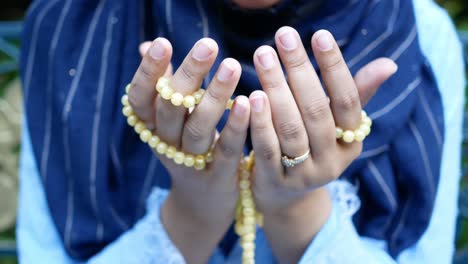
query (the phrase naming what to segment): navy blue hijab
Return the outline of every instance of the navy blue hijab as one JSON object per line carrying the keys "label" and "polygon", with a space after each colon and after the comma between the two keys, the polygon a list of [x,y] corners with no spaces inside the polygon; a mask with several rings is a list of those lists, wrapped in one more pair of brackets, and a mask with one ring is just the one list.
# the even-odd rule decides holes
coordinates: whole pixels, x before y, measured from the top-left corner
{"label": "navy blue hijab", "polygon": [[[274,31],[282,25],[292,25],[299,31],[307,47],[313,32],[323,28],[330,30],[335,36],[353,73],[372,60],[383,56],[393,58],[399,66],[399,72],[385,83],[365,108],[374,120],[373,132],[365,142],[363,154],[342,175],[359,186],[359,194],[362,204],[354,219],[358,232],[362,235],[386,241],[391,255],[395,257],[403,250],[416,243],[427,227],[432,213],[439,177],[444,134],[442,102],[430,68],[419,47],[412,0],[348,0],[284,1],[274,8],[255,12],[241,10],[227,1],[172,0],[36,0],[29,11],[25,24],[21,66],[27,119],[34,151],[53,220],[69,254],[76,259],[84,260],[96,253],[132,226],[144,214],[145,200],[153,186],[170,188],[170,180],[166,170],[126,123],[121,113],[120,98],[140,62],[138,46],[142,41],[165,35],[174,45],[173,63],[176,68],[195,42],[202,37],[212,37],[219,43],[221,52],[216,64],[224,57],[230,56],[239,59],[244,67],[238,93],[246,94],[261,88],[252,65],[252,53],[262,44],[273,44]],[[228,233],[227,240],[235,240],[234,234]]]}

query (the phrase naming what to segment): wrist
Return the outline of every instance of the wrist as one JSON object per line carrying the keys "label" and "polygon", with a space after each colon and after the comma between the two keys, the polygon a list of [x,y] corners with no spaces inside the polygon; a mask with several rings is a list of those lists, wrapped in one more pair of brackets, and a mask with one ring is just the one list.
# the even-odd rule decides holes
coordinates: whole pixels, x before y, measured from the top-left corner
{"label": "wrist", "polygon": [[[294,222],[300,219],[306,219],[313,217],[315,221],[321,222],[319,218],[327,218],[330,213],[331,209],[331,200],[328,191],[323,187],[308,192],[295,199],[290,202],[284,207],[264,212],[262,212],[265,216],[265,220],[269,219],[275,222],[281,222],[285,223],[290,222]],[[317,217],[322,216],[324,217]]]}
{"label": "wrist", "polygon": [[332,204],[328,191],[323,187],[307,193],[300,198],[292,202],[286,207],[280,210],[276,210],[273,212],[264,212],[264,230],[276,256],[282,263],[297,263],[309,245],[313,240],[317,234],[326,223],[331,212]]}
{"label": "wrist", "polygon": [[194,209],[180,202],[175,195],[171,192],[162,206],[161,211],[161,221],[164,228],[175,245],[177,247],[188,263],[206,263],[227,230],[232,220],[232,216],[214,216],[206,215],[202,212],[195,212]]}

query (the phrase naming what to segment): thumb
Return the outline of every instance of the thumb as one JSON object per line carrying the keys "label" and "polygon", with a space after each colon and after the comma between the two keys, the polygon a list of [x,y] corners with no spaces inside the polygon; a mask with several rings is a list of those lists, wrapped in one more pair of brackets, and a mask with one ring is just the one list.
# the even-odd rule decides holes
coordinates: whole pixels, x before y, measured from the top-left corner
{"label": "thumb", "polygon": [[379,58],[369,63],[365,66],[360,69],[356,74],[354,78],[356,86],[357,87],[361,103],[362,106],[366,105],[368,101],[372,98],[379,87],[394,74],[395,74],[398,69],[398,67],[394,61],[390,59],[386,58]]}

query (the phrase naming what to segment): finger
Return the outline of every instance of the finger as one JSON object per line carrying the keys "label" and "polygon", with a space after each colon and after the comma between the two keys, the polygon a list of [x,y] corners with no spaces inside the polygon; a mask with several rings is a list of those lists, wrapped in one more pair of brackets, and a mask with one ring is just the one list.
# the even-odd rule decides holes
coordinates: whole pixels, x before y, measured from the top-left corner
{"label": "finger", "polygon": [[153,108],[156,95],[154,88],[157,81],[166,71],[172,55],[172,47],[168,40],[163,38],[159,38],[151,43],[151,45],[143,57],[142,61],[134,76],[131,84],[131,88],[129,92],[129,101],[139,119],[145,122],[147,127],[150,128],[154,127],[154,108]]}
{"label": "finger", "polygon": [[151,41],[146,41],[142,43],[141,43],[139,47],[139,51],[142,58],[145,54],[146,54],[150,47],[151,47],[152,43]]}
{"label": "finger", "polygon": [[393,60],[386,58],[379,58],[369,63],[358,71],[354,77],[355,83],[357,87],[360,99],[361,105],[366,105],[367,103],[381,85],[394,74],[395,74],[398,69],[398,67]]}
{"label": "finger", "polygon": [[281,154],[280,143],[276,132],[273,123],[271,110],[268,98],[263,91],[255,91],[250,96],[251,111],[250,126],[250,133],[255,154],[255,182],[256,188],[264,188],[270,186],[273,181],[277,183],[282,180],[282,176],[283,169],[281,163]]}
{"label": "finger", "polygon": [[170,63],[167,68],[165,74],[164,72],[164,77],[168,77],[168,78],[172,76],[173,74],[173,67],[172,63]]}
{"label": "finger", "polygon": [[256,69],[260,82],[270,101],[274,127],[279,139],[282,153],[290,157],[295,157],[300,156],[306,152],[309,148],[309,144],[305,127],[297,105],[285,79],[284,74],[275,51],[270,46],[263,46],[256,51],[254,57],[254,61]]}
{"label": "finger", "polygon": [[227,102],[231,97],[238,83],[241,73],[241,66],[236,60],[228,58],[223,61],[203,97],[201,102],[190,115],[184,127],[182,147],[185,151],[196,154],[201,154],[207,151],[210,147],[213,141],[213,137],[215,133],[217,124],[225,111]]}
{"label": "finger", "polygon": [[250,114],[250,107],[249,100],[244,96],[240,96],[236,98],[227,122],[222,132],[214,150],[214,158],[211,169],[217,177],[221,177],[234,183],[239,179],[233,175],[227,175],[226,172],[233,172],[237,173],[248,129]]}
{"label": "finger", "polygon": [[[141,43],[139,47],[139,51],[141,56],[143,57],[148,51],[152,44],[152,42],[148,41]],[[169,64],[163,76],[165,77],[169,77],[172,76],[173,72],[173,68],[172,63],[169,63]]]}
{"label": "finger", "polygon": [[[170,79],[170,85],[174,91],[180,93],[185,96],[193,93],[199,89],[206,75],[209,71],[213,64],[217,55],[218,47],[214,40],[205,38],[197,42],[182,63],[175,73]],[[185,120],[186,110],[183,106],[175,107],[170,101],[164,100],[159,95],[157,100],[156,117],[157,123],[156,130],[158,135],[165,140],[176,147],[180,146],[183,127]]]}
{"label": "finger", "polygon": [[277,33],[275,38],[281,60],[287,73],[288,81],[301,114],[308,135],[311,152],[312,157],[319,159],[321,155],[327,153],[327,149],[334,145],[336,141],[335,137],[333,116],[329,106],[328,99],[323,89],[319,79],[312,65],[298,33],[292,27],[282,27]]}
{"label": "finger", "polygon": [[356,129],[359,125],[361,117],[361,105],[359,99],[359,95],[352,76],[334,39],[330,32],[323,30],[319,30],[312,38],[312,45],[315,57],[319,65],[324,83],[330,97],[330,103],[336,125],[344,129],[348,129],[352,130]]}

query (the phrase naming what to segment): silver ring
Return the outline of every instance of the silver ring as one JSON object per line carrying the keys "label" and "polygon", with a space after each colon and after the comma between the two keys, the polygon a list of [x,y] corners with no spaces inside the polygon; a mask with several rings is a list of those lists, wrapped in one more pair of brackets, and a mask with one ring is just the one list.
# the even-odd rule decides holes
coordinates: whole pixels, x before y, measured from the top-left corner
{"label": "silver ring", "polygon": [[300,156],[292,158],[287,156],[286,155],[281,158],[282,165],[288,168],[291,168],[304,162],[309,158],[310,154],[310,149],[308,149],[307,152]]}

